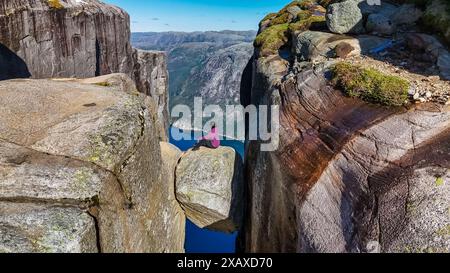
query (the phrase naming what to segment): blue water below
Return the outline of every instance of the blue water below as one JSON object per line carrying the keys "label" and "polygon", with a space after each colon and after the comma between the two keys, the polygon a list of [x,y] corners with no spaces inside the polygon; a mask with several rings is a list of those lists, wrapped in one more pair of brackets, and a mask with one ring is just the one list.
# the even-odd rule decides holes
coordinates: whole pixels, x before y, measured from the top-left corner
{"label": "blue water below", "polygon": [[[202,229],[198,227],[187,219],[186,224],[186,228],[185,249],[186,253],[236,253],[235,243],[236,245],[237,232],[229,234]],[[242,142],[234,140],[221,140],[221,146],[228,146],[234,148],[243,158],[244,149],[244,145]],[[195,140],[187,140],[175,141],[170,135],[170,143],[178,147],[180,150],[185,151],[194,146],[196,142]],[[189,133],[193,136],[193,132],[187,132]]]}

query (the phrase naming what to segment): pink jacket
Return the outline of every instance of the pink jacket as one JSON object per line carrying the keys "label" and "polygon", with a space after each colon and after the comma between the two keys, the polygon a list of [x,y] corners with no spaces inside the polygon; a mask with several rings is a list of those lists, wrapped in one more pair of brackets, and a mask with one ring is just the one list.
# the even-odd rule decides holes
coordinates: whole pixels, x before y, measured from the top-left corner
{"label": "pink jacket", "polygon": [[214,148],[218,148],[220,145],[220,141],[218,133],[216,128],[212,128],[209,134],[201,138],[201,140],[210,140],[212,145]]}

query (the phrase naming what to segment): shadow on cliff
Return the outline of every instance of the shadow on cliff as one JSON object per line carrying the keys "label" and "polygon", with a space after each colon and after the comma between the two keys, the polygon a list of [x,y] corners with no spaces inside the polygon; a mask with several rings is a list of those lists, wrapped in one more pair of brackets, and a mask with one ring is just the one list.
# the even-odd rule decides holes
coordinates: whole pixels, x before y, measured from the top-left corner
{"label": "shadow on cliff", "polygon": [[28,78],[32,76],[28,69],[27,65],[24,60],[23,60],[16,54],[7,47],[0,43],[0,80],[5,80],[17,78]]}
{"label": "shadow on cliff", "polygon": [[[247,142],[244,145],[243,167],[242,171],[243,181],[243,198],[245,201],[242,206],[243,208],[242,214],[243,216],[242,222],[242,227],[240,228],[236,242],[236,253],[244,253],[246,248],[245,243],[246,239],[245,238],[246,228],[249,224],[250,217],[247,217],[249,210],[249,203],[251,199],[251,196],[249,196],[249,189],[247,171],[248,166],[247,159],[247,148],[246,150]],[[251,95],[253,72],[253,66],[254,56],[252,56],[244,69],[241,79],[240,88],[240,103],[245,107],[252,103],[251,99]],[[245,116],[246,139],[247,141],[248,115]]]}
{"label": "shadow on cliff", "polygon": [[[233,219],[233,223],[237,224],[237,231],[240,234],[241,230],[243,219],[243,207],[245,203],[244,188],[240,183],[244,183],[243,178],[244,175],[243,170],[243,161],[240,155],[236,154],[234,165],[234,172],[232,184],[232,188],[231,192],[232,194],[231,198],[230,211],[230,215]],[[235,233],[236,227],[235,225],[230,225],[230,221],[228,220],[221,221],[207,227],[206,229],[232,234],[231,233]]]}

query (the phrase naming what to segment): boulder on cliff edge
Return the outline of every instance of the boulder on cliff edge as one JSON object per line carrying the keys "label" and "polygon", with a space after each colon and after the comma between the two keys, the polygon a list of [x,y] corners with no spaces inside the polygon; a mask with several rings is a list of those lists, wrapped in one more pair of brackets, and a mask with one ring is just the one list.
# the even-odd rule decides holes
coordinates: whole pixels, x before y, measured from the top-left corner
{"label": "boulder on cliff edge", "polygon": [[351,0],[347,1],[331,4],[328,8],[326,16],[326,20],[328,27],[331,32],[340,34],[351,33],[360,33],[364,32],[363,17],[362,11],[359,6],[358,7],[359,2]]}
{"label": "boulder on cliff edge", "polygon": [[198,151],[188,151],[181,159],[176,170],[176,194],[177,198],[185,212],[187,218],[200,227],[225,232],[232,232],[238,229],[242,220],[243,188],[242,161],[239,155],[232,148],[226,147],[221,147],[217,149],[200,148]]}

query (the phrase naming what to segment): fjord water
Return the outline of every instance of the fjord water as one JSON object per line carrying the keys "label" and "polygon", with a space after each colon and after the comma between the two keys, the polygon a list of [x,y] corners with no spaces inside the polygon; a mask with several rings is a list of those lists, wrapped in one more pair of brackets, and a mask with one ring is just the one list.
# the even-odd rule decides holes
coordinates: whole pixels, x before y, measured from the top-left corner
{"label": "fjord water", "polygon": [[[198,227],[187,219],[186,224],[186,230],[185,247],[186,253],[233,253],[236,251],[235,247],[237,235],[237,232],[229,234],[202,229]],[[243,159],[244,145],[241,141],[225,139],[221,141],[221,145],[234,148]],[[170,142],[181,150],[186,151],[194,146],[197,140],[185,140],[177,141],[173,139],[169,131]],[[184,131],[184,133],[192,135],[190,139],[194,139],[193,137],[194,131]]]}

